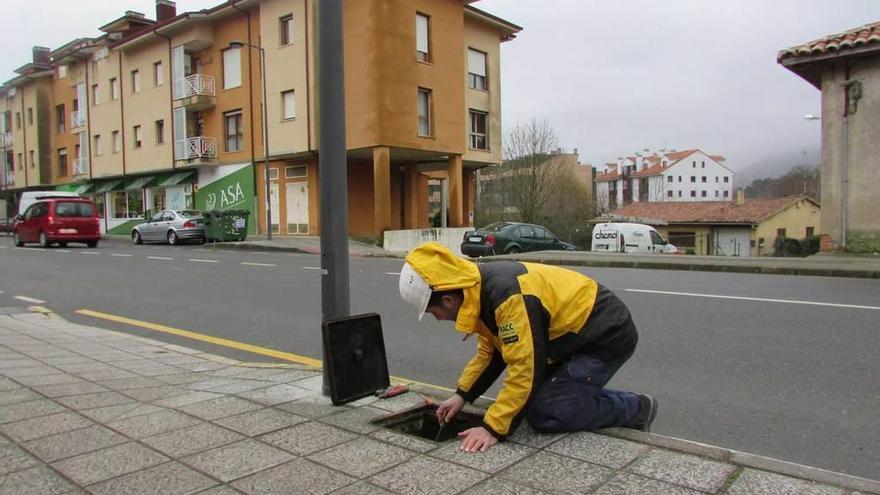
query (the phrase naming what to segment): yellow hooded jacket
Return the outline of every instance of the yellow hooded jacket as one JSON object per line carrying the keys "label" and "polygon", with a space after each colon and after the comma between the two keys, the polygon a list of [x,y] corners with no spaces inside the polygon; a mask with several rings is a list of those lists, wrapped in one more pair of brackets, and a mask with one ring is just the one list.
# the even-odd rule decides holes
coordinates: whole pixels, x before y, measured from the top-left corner
{"label": "yellow hooded jacket", "polygon": [[486,391],[507,366],[509,371],[496,401],[484,415],[484,426],[497,437],[502,438],[512,432],[530,400],[545,378],[547,362],[560,362],[587,342],[585,326],[595,303],[599,286],[595,281],[579,273],[555,267],[529,263],[507,262],[491,262],[478,265],[457,256],[439,243],[427,243],[415,249],[405,259],[421,275],[433,291],[463,290],[464,300],[457,317],[456,328],[459,332],[478,335],[477,352],[464,369],[459,379],[457,393],[470,402]]}

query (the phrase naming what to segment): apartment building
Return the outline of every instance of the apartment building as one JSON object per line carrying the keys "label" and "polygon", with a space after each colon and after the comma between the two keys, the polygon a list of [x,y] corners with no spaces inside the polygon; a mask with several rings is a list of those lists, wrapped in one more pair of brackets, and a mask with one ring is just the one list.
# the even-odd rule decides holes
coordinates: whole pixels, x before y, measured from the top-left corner
{"label": "apartment building", "polygon": [[605,163],[604,171],[595,177],[597,206],[603,211],[611,210],[636,202],[661,202],[730,201],[733,197],[733,180],[735,173],[724,164],[725,158],[719,155],[710,155],[698,149],[649,153],[637,153],[633,156],[622,157],[615,163]]}
{"label": "apartment building", "polygon": [[[92,196],[99,205],[107,232],[125,233],[148,212],[166,208],[245,209],[253,212],[252,231],[266,232],[266,217],[261,52],[265,54],[271,218],[273,233],[318,235],[318,192],[319,162],[317,115],[318,96],[315,0],[230,0],[205,11],[178,13],[174,2],[157,0],[155,20],[132,11],[100,27],[102,37],[76,40],[55,50],[35,49],[33,62],[18,70],[19,76],[1,86],[0,124],[10,138],[14,171],[6,180],[9,194],[36,188],[74,190]],[[349,186],[349,233],[353,236],[376,236],[386,229],[426,227],[429,223],[428,184],[445,180],[451,225],[466,226],[474,203],[474,171],[501,160],[500,43],[512,39],[521,28],[458,0],[363,0],[344,4],[346,115]],[[27,122],[27,109],[33,112],[35,127],[9,130],[6,123]]]}

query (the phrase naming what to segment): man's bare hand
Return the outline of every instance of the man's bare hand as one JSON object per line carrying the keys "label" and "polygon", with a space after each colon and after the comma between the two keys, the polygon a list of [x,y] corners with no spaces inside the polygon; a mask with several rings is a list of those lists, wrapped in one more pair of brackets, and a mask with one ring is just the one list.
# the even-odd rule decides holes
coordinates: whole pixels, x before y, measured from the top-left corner
{"label": "man's bare hand", "polygon": [[457,434],[462,440],[460,445],[460,449],[466,452],[472,453],[478,451],[483,452],[498,442],[496,437],[483,427],[474,427]]}
{"label": "man's bare hand", "polygon": [[441,402],[438,406],[436,412],[437,419],[440,424],[444,424],[449,422],[456,417],[456,416],[462,408],[464,404],[464,400],[459,394],[454,394],[454,395]]}

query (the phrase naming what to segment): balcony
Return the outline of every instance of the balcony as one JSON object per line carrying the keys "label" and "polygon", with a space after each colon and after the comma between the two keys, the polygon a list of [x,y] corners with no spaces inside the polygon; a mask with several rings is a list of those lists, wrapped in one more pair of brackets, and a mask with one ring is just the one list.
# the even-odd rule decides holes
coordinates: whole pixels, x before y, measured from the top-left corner
{"label": "balcony", "polygon": [[71,112],[71,130],[82,129],[86,127],[87,118],[87,114],[85,110],[79,110]]}
{"label": "balcony", "polygon": [[4,179],[3,180],[4,184],[8,186],[14,185],[15,183],[13,174],[11,170],[8,170]]}
{"label": "balcony", "polygon": [[176,80],[174,84],[174,100],[181,102],[182,106],[194,111],[203,110],[214,106],[216,93],[215,86],[215,77],[202,74],[193,74],[184,78]]}
{"label": "balcony", "polygon": [[2,132],[0,135],[0,148],[4,148],[13,146],[13,138],[11,132]]}
{"label": "balcony", "polygon": [[186,160],[193,164],[206,163],[213,163],[216,159],[217,153],[216,138],[199,136],[177,141],[175,148],[175,156],[176,160]]}
{"label": "balcony", "polygon": [[89,163],[87,158],[77,158],[73,160],[73,167],[72,176],[80,176],[88,174],[88,169]]}

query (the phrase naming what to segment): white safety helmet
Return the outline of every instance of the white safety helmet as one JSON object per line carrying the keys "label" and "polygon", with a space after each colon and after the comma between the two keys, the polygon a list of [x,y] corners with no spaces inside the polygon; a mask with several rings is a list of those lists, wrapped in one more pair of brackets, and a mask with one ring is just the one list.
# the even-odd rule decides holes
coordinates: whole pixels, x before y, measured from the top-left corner
{"label": "white safety helmet", "polygon": [[399,289],[400,295],[403,301],[414,306],[418,311],[418,318],[420,322],[423,317],[432,293],[430,286],[425,281],[414,269],[407,261],[401,270],[399,282]]}

